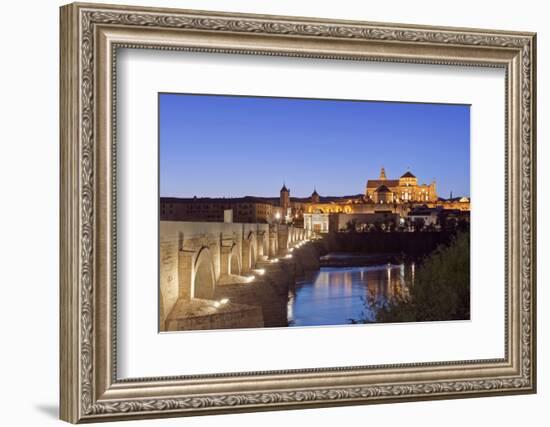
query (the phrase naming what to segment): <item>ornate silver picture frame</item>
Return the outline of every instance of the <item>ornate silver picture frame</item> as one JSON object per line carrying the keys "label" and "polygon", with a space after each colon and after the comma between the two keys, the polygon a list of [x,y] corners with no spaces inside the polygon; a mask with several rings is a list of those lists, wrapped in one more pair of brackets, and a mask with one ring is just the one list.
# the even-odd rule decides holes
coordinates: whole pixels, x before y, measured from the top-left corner
{"label": "ornate silver picture frame", "polygon": [[[529,393],[536,392],[536,198],[535,143],[536,35],[531,33],[330,20],[76,3],[61,7],[60,120],[61,149],[60,262],[60,417],[71,423],[300,408]],[[505,100],[505,176],[500,177],[505,183],[505,284],[504,358],[421,363],[350,366],[162,377],[121,379],[117,374],[117,298],[116,119],[117,51],[122,48],[291,57],[455,66],[497,67],[503,69],[506,76],[502,96]]]}

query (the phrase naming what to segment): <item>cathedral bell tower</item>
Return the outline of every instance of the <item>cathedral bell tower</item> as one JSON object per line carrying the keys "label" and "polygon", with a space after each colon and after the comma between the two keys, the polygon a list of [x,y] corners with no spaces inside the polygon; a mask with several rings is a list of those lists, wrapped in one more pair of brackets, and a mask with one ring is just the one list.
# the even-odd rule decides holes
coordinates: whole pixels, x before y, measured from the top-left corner
{"label": "cathedral bell tower", "polygon": [[320,203],[320,197],[316,190],[316,188],[314,188],[314,190],[310,198],[312,204],[313,203]]}
{"label": "cathedral bell tower", "polygon": [[385,180],[387,179],[384,167],[382,167],[381,170],[379,178],[379,180]]}
{"label": "cathedral bell tower", "polygon": [[280,191],[280,205],[286,213],[286,210],[291,207],[290,206],[290,191],[284,183],[283,186]]}

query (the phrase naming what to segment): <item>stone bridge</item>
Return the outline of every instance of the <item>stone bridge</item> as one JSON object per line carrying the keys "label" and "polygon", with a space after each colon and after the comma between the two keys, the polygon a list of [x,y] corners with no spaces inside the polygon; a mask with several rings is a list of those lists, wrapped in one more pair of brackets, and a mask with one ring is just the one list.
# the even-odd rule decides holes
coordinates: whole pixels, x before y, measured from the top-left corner
{"label": "stone bridge", "polygon": [[[258,305],[235,302],[240,300],[248,302],[254,299],[252,295],[254,291],[244,291],[246,284],[255,281],[256,277],[265,273],[265,268],[260,268],[287,256],[292,248],[305,242],[310,236],[304,229],[283,225],[194,222],[160,221],[160,251],[159,255],[160,285],[160,330],[210,329],[264,326],[264,313]],[[230,290],[240,298],[217,298]]]}

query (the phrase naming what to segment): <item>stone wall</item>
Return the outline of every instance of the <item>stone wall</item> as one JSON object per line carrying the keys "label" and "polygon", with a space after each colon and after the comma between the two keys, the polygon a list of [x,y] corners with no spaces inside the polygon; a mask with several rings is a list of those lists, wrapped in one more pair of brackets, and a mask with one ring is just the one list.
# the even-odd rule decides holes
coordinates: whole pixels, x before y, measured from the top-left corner
{"label": "stone wall", "polygon": [[193,330],[228,329],[243,328],[260,327],[264,326],[261,308],[256,306],[237,304],[233,303],[222,307],[214,307],[208,301],[198,300],[194,300],[191,302],[186,302],[178,301],[173,310],[177,312],[166,320],[165,330],[170,331]]}

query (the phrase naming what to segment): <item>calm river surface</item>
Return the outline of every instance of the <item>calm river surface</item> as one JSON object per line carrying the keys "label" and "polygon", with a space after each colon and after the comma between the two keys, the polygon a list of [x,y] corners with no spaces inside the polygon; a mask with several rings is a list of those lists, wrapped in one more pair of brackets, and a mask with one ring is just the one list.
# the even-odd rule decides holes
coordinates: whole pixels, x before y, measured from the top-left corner
{"label": "calm river surface", "polygon": [[374,321],[374,310],[364,306],[364,301],[369,298],[378,304],[382,304],[394,295],[406,293],[405,275],[411,274],[414,278],[414,264],[384,264],[365,267],[323,267],[296,285],[296,290],[289,295],[288,312],[289,326],[305,326],[350,324],[350,319],[358,319],[365,318]]}

